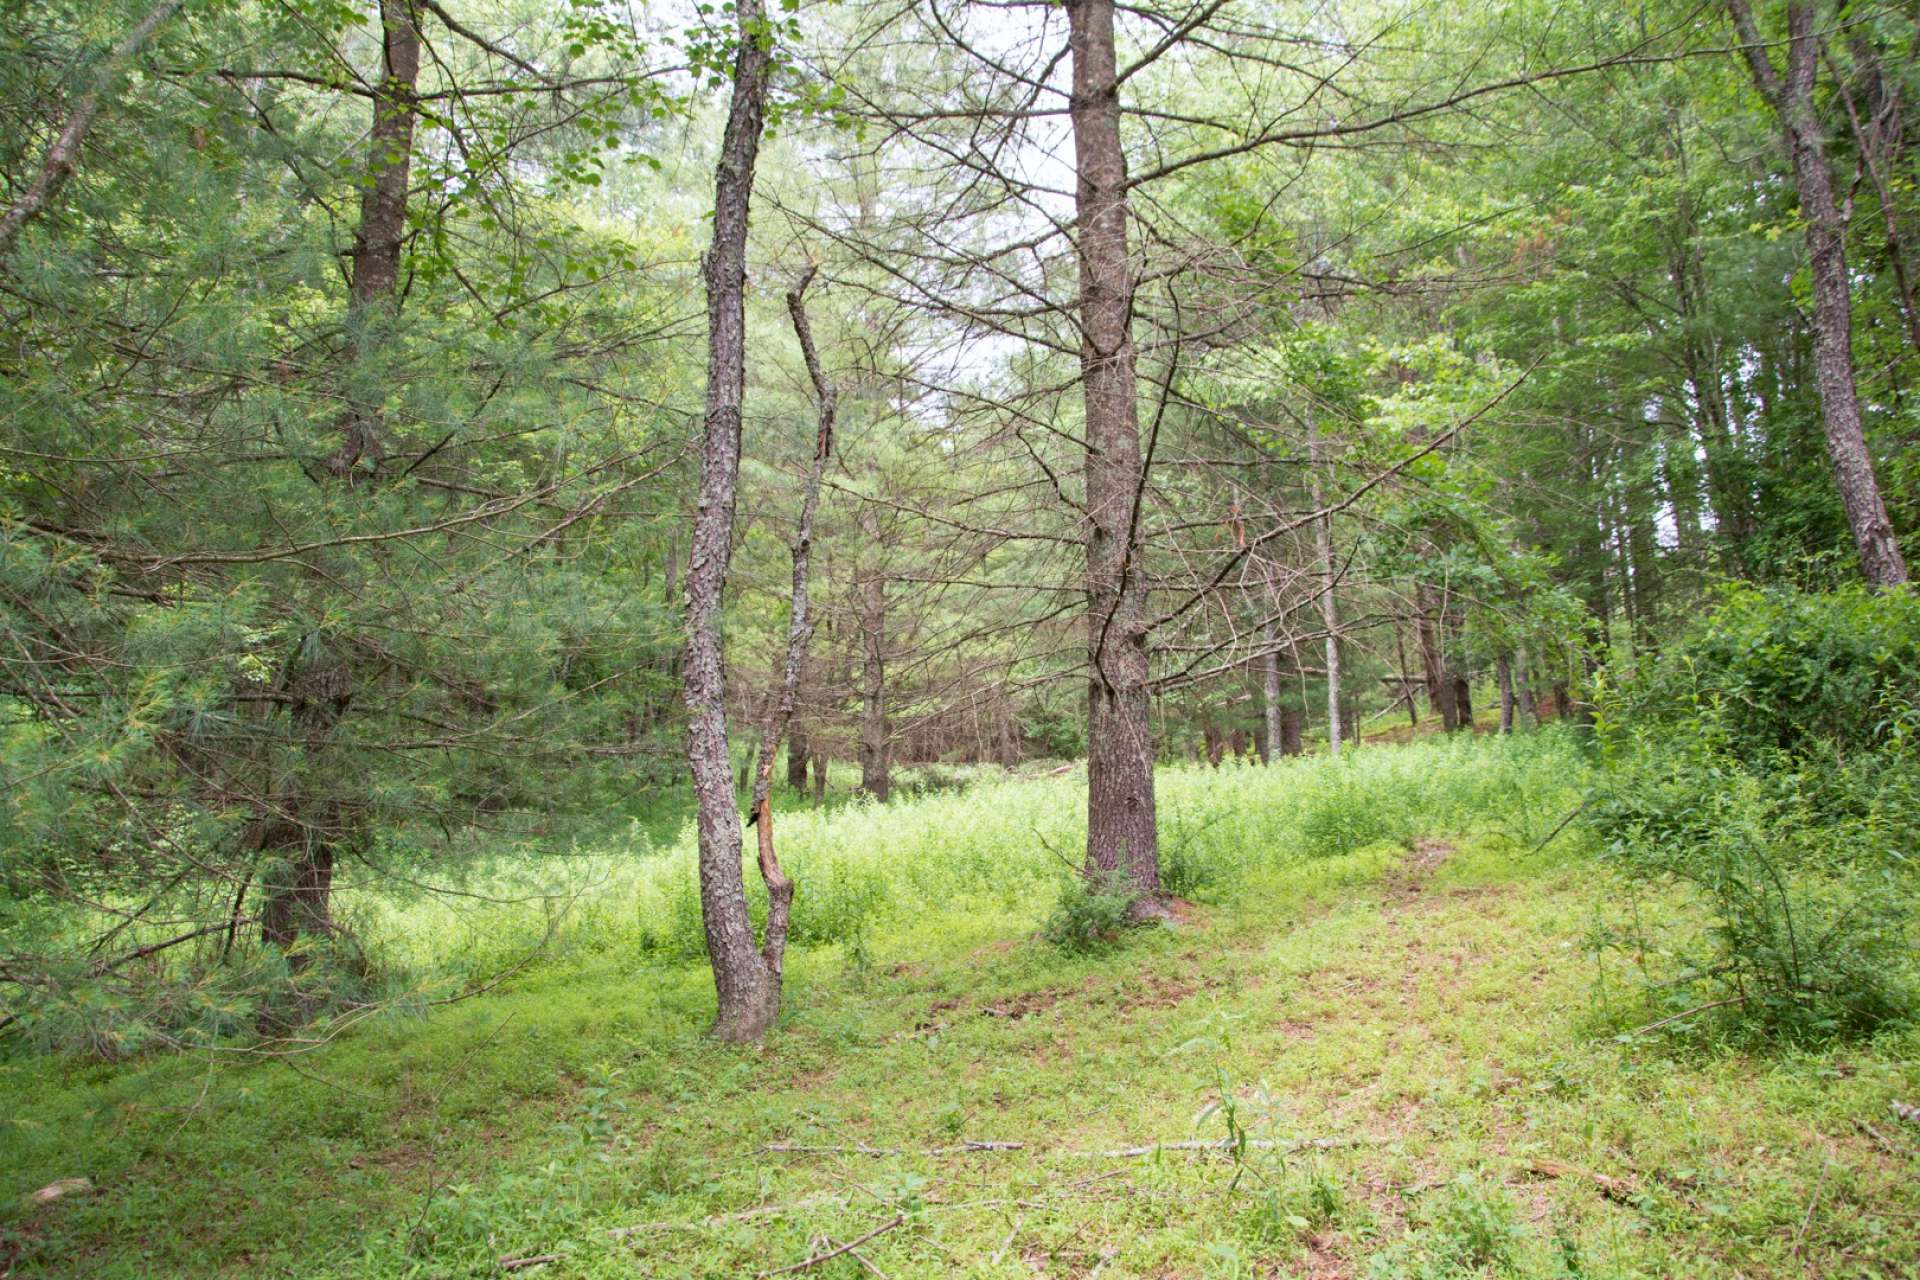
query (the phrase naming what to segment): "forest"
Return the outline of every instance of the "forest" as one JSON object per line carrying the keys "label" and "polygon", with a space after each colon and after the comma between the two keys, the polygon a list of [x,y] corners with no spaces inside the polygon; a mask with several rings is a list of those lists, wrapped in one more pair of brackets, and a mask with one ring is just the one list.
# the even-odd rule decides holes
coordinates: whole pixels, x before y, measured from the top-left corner
{"label": "forest", "polygon": [[1906,561],[1920,543],[1920,6],[1881,0],[280,0],[19,0],[0,17],[0,1277],[980,1277],[1624,1280],[1920,1276],[1920,610]]}

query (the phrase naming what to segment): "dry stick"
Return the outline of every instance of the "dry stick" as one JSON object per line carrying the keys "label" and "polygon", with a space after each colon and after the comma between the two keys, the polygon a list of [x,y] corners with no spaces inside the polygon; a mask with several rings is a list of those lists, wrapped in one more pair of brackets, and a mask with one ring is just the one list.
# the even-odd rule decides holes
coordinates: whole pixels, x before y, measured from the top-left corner
{"label": "dry stick", "polygon": [[915,1155],[938,1156],[976,1152],[1023,1150],[1026,1144],[1018,1142],[984,1141],[967,1140],[959,1144],[949,1146],[919,1149],[895,1147],[879,1148],[858,1144],[850,1146],[773,1143],[762,1148],[763,1153],[802,1154],[853,1154],[878,1157],[911,1154]]}
{"label": "dry stick", "polygon": [[669,1221],[645,1223],[610,1229],[607,1234],[614,1239],[622,1239],[649,1232],[675,1230],[696,1230],[731,1222],[749,1221],[769,1217],[775,1217],[830,1203],[836,1203],[845,1206],[849,1197],[842,1193],[827,1193],[784,1204],[768,1205],[729,1214],[712,1215],[705,1219],[692,1222]]}
{"label": "dry stick", "polygon": [[1393,1141],[1388,1139],[1360,1136],[1354,1137],[1307,1139],[1287,1141],[1257,1139],[1239,1140],[1228,1138],[1216,1140],[1165,1142],[1144,1146],[1106,1150],[1072,1151],[1063,1154],[1084,1158],[1118,1159],[1143,1157],[1165,1151],[1195,1151],[1226,1152],[1240,1148],[1289,1152],[1309,1149],[1322,1150]]}
{"label": "dry stick", "polygon": [[1672,1023],[1712,1009],[1745,1003],[1745,997],[1738,996],[1702,1004],[1625,1033],[1623,1038],[1631,1038],[1660,1028]]}
{"label": "dry stick", "polygon": [[1797,1259],[1800,1255],[1805,1234],[1817,1208],[1831,1165],[1831,1160],[1822,1160],[1821,1173],[1802,1220],[1795,1234],[1789,1257]]}
{"label": "dry stick", "polygon": [[1545,1177],[1557,1178],[1574,1177],[1589,1181],[1597,1187],[1605,1197],[1618,1203],[1629,1204],[1640,1192],[1640,1188],[1630,1179],[1608,1175],[1542,1156],[1531,1161],[1528,1166],[1531,1171]]}
{"label": "dry stick", "polygon": [[498,1263],[504,1270],[511,1271],[538,1266],[561,1260],[565,1255],[558,1253],[548,1253],[517,1258],[503,1257],[498,1259]]}
{"label": "dry stick", "polygon": [[890,1280],[886,1273],[864,1255],[849,1246],[848,1255],[858,1262],[868,1271],[881,1280]]}
{"label": "dry stick", "polygon": [[827,1251],[815,1254],[794,1264],[784,1267],[760,1273],[762,1278],[802,1271],[839,1256],[850,1253],[858,1246],[901,1225],[905,1220],[905,1214],[897,1214],[893,1219],[850,1242]]}

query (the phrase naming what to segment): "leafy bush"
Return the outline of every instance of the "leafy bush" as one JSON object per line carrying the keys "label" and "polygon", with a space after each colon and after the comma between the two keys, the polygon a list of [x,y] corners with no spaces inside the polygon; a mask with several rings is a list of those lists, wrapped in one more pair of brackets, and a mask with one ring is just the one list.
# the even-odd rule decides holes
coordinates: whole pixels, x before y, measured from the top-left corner
{"label": "leafy bush", "polygon": [[1741,587],[1658,661],[1604,698],[1600,737],[1610,772],[1590,814],[1609,861],[1633,884],[1679,888],[1698,899],[1703,913],[1656,930],[1649,912],[1612,940],[1642,956],[1667,961],[1649,974],[1679,1006],[1721,1002],[1764,1031],[1814,1038],[1865,1031],[1912,1011],[1915,997],[1910,937],[1915,868],[1910,856],[1920,832],[1920,764],[1913,751],[1920,669],[1920,601],[1905,593],[1844,592],[1822,597]]}
{"label": "leafy bush", "polygon": [[1130,924],[1129,913],[1136,896],[1123,869],[1115,868],[1090,877],[1075,875],[1064,880],[1055,908],[1043,927],[1043,936],[1055,945],[1070,952],[1092,952],[1111,945]]}

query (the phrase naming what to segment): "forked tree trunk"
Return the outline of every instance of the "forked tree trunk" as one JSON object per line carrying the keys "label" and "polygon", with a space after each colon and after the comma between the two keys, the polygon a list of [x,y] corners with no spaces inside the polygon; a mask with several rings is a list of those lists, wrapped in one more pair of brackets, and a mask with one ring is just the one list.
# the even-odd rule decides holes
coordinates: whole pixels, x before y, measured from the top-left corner
{"label": "forked tree trunk", "polygon": [[742,859],[742,831],[730,769],[720,614],[732,548],[741,444],[744,375],[746,247],[752,191],[771,72],[771,49],[763,44],[764,8],[760,0],[737,0],[737,47],[730,107],[716,172],[713,240],[705,261],[709,353],[698,500],[686,573],[688,645],[684,687],[688,711],[687,752],[697,806],[698,867],[705,938],[718,998],[713,1035],[734,1041],[758,1038],[775,1022],[779,1007],[779,967],[768,965],[757,944],[746,898]]}
{"label": "forked tree trunk", "polygon": [[787,295],[787,306],[819,404],[815,452],[808,470],[794,539],[790,546],[791,566],[790,622],[778,687],[771,693],[760,742],[749,823],[757,830],[758,867],[768,892],[769,905],[759,957],[766,974],[776,1014],[783,980],[784,954],[795,887],[783,870],[776,854],[771,796],[774,761],[783,735],[792,719],[802,669],[813,630],[809,597],[809,569],[812,534],[822,480],[831,451],[838,400],[834,385],[826,378],[816,350],[804,305],[804,293],[815,272],[811,267]]}
{"label": "forked tree trunk", "polygon": [[1853,362],[1850,282],[1845,247],[1847,216],[1838,205],[1815,98],[1821,36],[1811,0],[1788,0],[1786,76],[1779,75],[1761,38],[1747,0],[1728,0],[1728,7],[1755,84],[1775,112],[1789,150],[1809,254],[1814,300],[1815,365],[1829,456],[1866,582],[1879,589],[1908,581],[1908,572],[1883,500],[1865,437]]}
{"label": "forked tree trunk", "polygon": [[1136,515],[1144,474],[1137,406],[1136,352],[1130,326],[1135,282],[1128,244],[1127,166],[1121,140],[1113,0],[1071,0],[1066,5],[1073,74],[1069,114],[1075,150],[1080,356],[1086,439],[1088,690],[1088,838],[1085,870],[1090,877],[1121,873],[1136,896],[1134,915],[1145,918],[1163,913],[1157,847],[1144,584]]}

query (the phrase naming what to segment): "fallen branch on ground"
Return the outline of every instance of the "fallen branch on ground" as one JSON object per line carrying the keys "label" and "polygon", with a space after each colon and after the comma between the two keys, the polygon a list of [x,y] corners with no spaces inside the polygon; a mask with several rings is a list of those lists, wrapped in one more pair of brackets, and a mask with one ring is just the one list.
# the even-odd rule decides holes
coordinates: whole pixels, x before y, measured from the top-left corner
{"label": "fallen branch on ground", "polygon": [[1629,1039],[1663,1027],[1672,1023],[1712,1009],[1745,1003],[1745,996],[1737,996],[1700,1005],[1648,1024],[1623,1034],[1620,1039]]}
{"label": "fallen branch on ground", "polygon": [[1215,1140],[1162,1142],[1144,1146],[1104,1150],[1073,1151],[1064,1153],[1075,1157],[1113,1159],[1142,1157],[1165,1151],[1189,1151],[1226,1152],[1238,1149],[1265,1150],[1288,1152],[1310,1149],[1321,1150],[1388,1142],[1393,1140],[1363,1136],[1290,1140],[1249,1139],[1240,1141],[1230,1138]]}
{"label": "fallen branch on ground", "polygon": [[1552,1178],[1576,1178],[1592,1183],[1607,1198],[1621,1204],[1631,1204],[1641,1193],[1640,1187],[1630,1179],[1604,1174],[1554,1159],[1542,1157],[1531,1160],[1528,1169],[1539,1175]]}
{"label": "fallen branch on ground", "polygon": [[1026,1144],[1017,1142],[981,1141],[968,1140],[956,1145],[929,1148],[871,1147],[861,1144],[848,1146],[836,1145],[808,1145],[788,1143],[773,1143],[762,1148],[763,1153],[798,1154],[852,1154],[877,1157],[881,1156],[908,1155],[940,1156],[978,1152],[1024,1150]]}
{"label": "fallen branch on ground", "polygon": [[504,1270],[511,1271],[545,1265],[562,1259],[565,1255],[558,1253],[549,1253],[522,1257],[501,1257],[497,1262]]}
{"label": "fallen branch on ground", "polygon": [[890,1221],[845,1244],[811,1256],[788,1266],[760,1273],[762,1278],[802,1271],[839,1256],[851,1253],[858,1246],[901,1225],[905,1220],[905,1214],[897,1214]]}
{"label": "fallen branch on ground", "polygon": [[729,1214],[712,1215],[705,1219],[693,1221],[670,1221],[643,1223],[609,1230],[608,1234],[616,1239],[657,1231],[680,1230],[697,1230],[732,1222],[748,1221],[768,1217],[775,1217],[831,1203],[846,1205],[850,1198],[846,1193],[827,1193],[783,1204],[769,1205]]}

